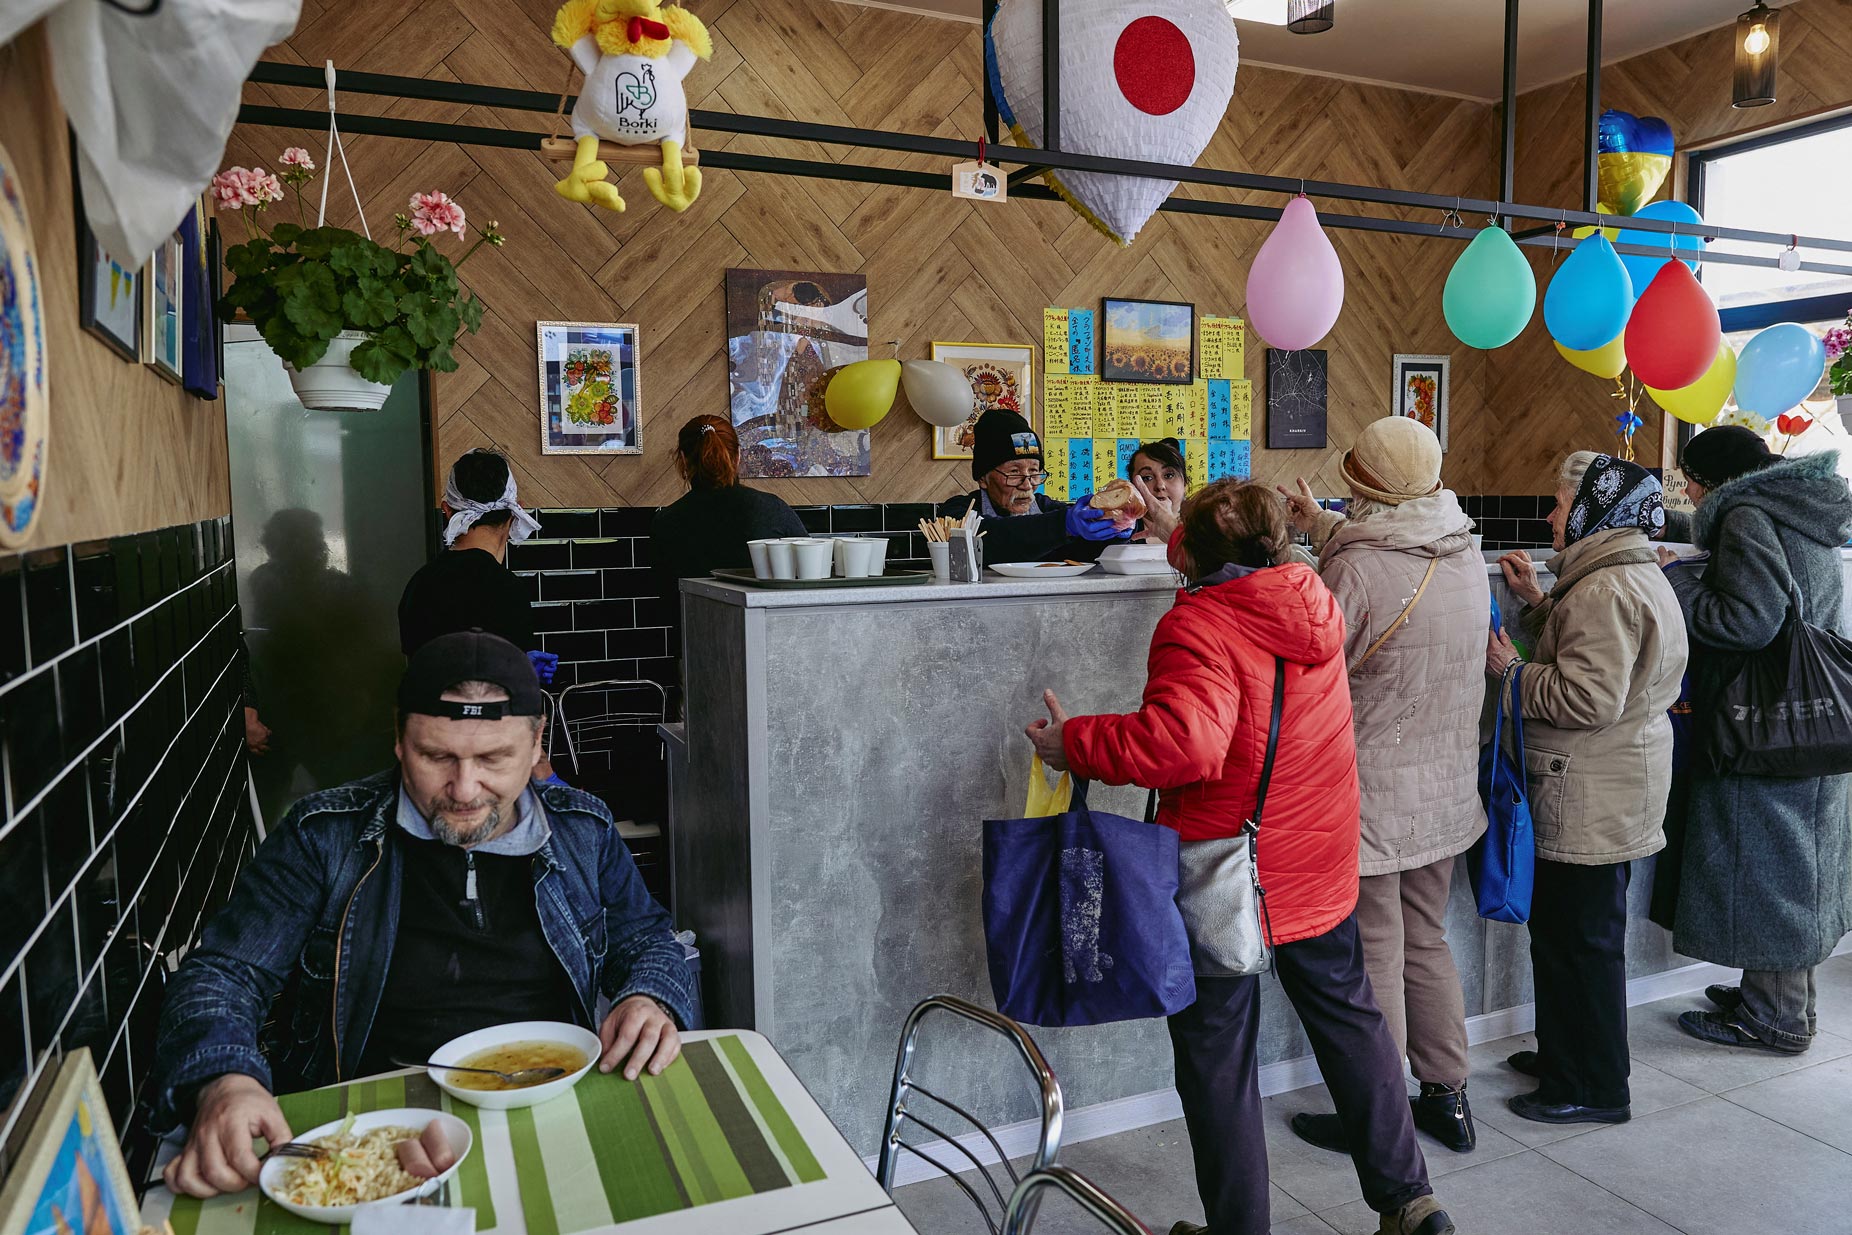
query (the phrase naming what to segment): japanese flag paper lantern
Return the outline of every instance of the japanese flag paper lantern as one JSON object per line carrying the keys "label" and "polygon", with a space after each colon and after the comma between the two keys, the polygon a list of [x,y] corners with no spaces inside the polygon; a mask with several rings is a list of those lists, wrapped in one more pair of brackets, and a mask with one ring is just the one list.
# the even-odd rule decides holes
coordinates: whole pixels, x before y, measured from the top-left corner
{"label": "japanese flag paper lantern", "polygon": [[[1059,144],[1063,152],[1192,166],[1214,135],[1232,96],[1238,60],[1236,28],[1221,0],[1154,0],[1129,7],[1120,0],[1061,0]],[[1042,55],[1042,6],[1039,0],[1001,0],[986,39],[986,60],[1001,115],[1019,146],[1044,146]],[[1052,169],[1043,176],[1080,214],[1119,243],[1127,245],[1177,185],[1174,181]]]}

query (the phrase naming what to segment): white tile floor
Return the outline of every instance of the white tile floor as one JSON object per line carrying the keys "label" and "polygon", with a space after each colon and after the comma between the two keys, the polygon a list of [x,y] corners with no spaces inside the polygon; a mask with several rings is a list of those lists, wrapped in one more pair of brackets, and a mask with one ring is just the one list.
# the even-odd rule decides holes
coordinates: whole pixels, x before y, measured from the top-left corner
{"label": "white tile floor", "polygon": [[[1522,1036],[1473,1048],[1470,1092],[1480,1135],[1476,1152],[1459,1156],[1423,1137],[1435,1191],[1464,1235],[1738,1235],[1764,1231],[1790,1235],[1852,1235],[1852,957],[1839,957],[1819,970],[1821,1035],[1803,1057],[1783,1057],[1702,1045],[1676,1031],[1675,1016],[1704,1003],[1700,994],[1631,1009],[1633,1119],[1628,1125],[1545,1126],[1520,1121],[1503,1105],[1507,1097],[1535,1086],[1502,1064],[1506,1054],[1535,1044]],[[1273,1235],[1375,1235],[1378,1217],[1361,1202],[1349,1159],[1312,1148],[1293,1136],[1286,1123],[1296,1110],[1331,1109],[1321,1086],[1279,1095],[1264,1102],[1271,1177]],[[1177,1220],[1201,1221],[1186,1133],[1178,1122],[1072,1145],[1061,1158],[1122,1201],[1159,1235]],[[923,1235],[983,1232],[983,1223],[955,1186],[943,1179],[899,1189],[897,1203]],[[1081,1235],[1101,1229],[1058,1196],[1045,1204],[1035,1235]]]}

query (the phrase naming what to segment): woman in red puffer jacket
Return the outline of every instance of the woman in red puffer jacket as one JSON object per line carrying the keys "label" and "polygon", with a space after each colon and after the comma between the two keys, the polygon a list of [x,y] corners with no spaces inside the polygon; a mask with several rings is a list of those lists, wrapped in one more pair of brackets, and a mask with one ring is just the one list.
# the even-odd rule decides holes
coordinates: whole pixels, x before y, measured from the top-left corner
{"label": "woman in red puffer jacket", "polygon": [[[1051,721],[1036,721],[1028,730],[1044,762],[1082,778],[1160,789],[1159,824],[1176,828],[1184,842],[1237,836],[1254,810],[1270,724],[1276,665],[1284,669],[1285,687],[1276,757],[1257,843],[1278,976],[1305,1029],[1346,1129],[1365,1198],[1389,1235],[1444,1235],[1455,1227],[1434,1200],[1414,1130],[1399,1053],[1368,986],[1354,913],[1358,895],[1359,791],[1339,605],[1311,567],[1283,561],[1290,543],[1284,508],[1270,488],[1254,482],[1222,481],[1204,488],[1186,504],[1169,556],[1191,582],[1153,634],[1143,706],[1132,714],[1066,718],[1050,691]],[[1173,1232],[1262,1235],[1269,1230],[1268,1171],[1258,1083],[1259,977],[1197,976],[1197,1003],[1169,1019],[1178,1081],[1208,1228],[1179,1223]]]}

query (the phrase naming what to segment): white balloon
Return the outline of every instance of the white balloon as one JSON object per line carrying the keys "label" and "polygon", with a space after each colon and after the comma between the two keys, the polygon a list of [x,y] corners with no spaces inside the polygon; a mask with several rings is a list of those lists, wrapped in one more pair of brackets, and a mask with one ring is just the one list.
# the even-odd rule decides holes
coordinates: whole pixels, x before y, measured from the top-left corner
{"label": "white balloon", "polygon": [[[1228,107],[1236,77],[1239,39],[1222,0],[1144,0],[1130,7],[1122,0],[1061,0],[1060,144],[1064,152],[1192,166],[1213,138]],[[1043,146],[1042,5],[1036,0],[1001,0],[990,32],[1001,111],[1019,145]],[[1048,172],[1050,183],[1102,232],[1126,245],[1175,188],[1176,182],[1079,171]]]}
{"label": "white balloon", "polygon": [[922,420],[939,427],[956,427],[970,417],[975,407],[974,391],[968,376],[955,366],[940,361],[908,360],[902,365],[902,383],[909,403]]}

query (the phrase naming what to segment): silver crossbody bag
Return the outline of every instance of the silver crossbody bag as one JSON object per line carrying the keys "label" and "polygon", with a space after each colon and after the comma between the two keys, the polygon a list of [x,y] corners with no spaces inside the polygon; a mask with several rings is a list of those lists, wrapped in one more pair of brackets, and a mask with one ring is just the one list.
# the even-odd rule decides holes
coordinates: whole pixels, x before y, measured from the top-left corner
{"label": "silver crossbody bag", "polygon": [[1270,969],[1272,957],[1271,926],[1257,864],[1257,840],[1266,796],[1276,756],[1283,707],[1285,668],[1283,658],[1276,657],[1269,735],[1254,810],[1237,837],[1181,842],[1177,903],[1187,928],[1195,976],[1226,977],[1257,975]]}

